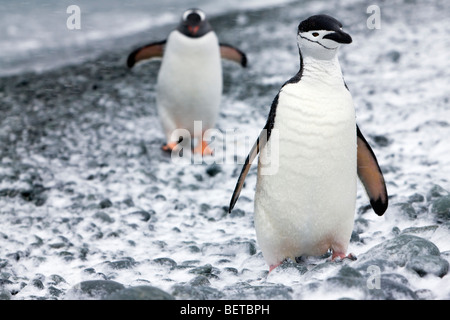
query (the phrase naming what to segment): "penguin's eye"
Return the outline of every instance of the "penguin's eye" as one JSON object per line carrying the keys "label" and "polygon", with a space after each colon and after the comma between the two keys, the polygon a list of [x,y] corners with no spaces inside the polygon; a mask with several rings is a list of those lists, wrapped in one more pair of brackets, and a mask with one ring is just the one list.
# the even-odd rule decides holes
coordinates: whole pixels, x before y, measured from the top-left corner
{"label": "penguin's eye", "polygon": [[319,33],[315,32],[314,32],[311,34],[315,37],[318,37],[319,35]]}

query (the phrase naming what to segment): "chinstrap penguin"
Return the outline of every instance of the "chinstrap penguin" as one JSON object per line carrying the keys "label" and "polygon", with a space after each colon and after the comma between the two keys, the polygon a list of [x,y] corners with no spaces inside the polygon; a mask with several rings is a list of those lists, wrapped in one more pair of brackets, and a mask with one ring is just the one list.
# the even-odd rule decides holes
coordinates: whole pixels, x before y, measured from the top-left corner
{"label": "chinstrap penguin", "polygon": [[[182,139],[184,130],[189,131],[189,136],[199,141],[193,152],[210,155],[212,151],[207,145],[203,138],[203,132],[214,127],[219,111],[223,83],[221,57],[236,62],[245,68],[247,64],[247,57],[242,51],[228,44],[219,43],[216,34],[207,20],[204,12],[199,9],[189,9],[183,13],[181,21],[176,29],[171,32],[166,40],[156,42],[140,47],[129,54],[127,62],[128,67],[132,68],[137,62],[153,58],[163,58],[158,75],[156,94],[157,108],[166,137],[167,143],[163,146],[163,150],[169,151],[174,149]],[[201,130],[194,130],[194,121],[201,121]]]}
{"label": "chinstrap penguin", "polygon": [[[297,39],[300,56],[300,71],[283,85],[273,101],[266,124],[248,156],[236,185],[229,207],[229,213],[235,205],[252,162],[260,151],[254,204],[256,236],[266,262],[272,270],[288,258],[294,260],[300,256],[318,256],[332,251],[332,259],[355,258],[353,254],[345,255],[353,229],[358,175],[366,190],[373,209],[378,215],[383,215],[388,205],[388,197],[385,182],[374,153],[356,124],[355,110],[351,95],[343,78],[337,55],[338,47],[352,42],[351,36],[343,31],[341,22],[327,15],[315,15],[301,22],[298,28]],[[276,173],[264,174],[264,164],[277,164]]]}

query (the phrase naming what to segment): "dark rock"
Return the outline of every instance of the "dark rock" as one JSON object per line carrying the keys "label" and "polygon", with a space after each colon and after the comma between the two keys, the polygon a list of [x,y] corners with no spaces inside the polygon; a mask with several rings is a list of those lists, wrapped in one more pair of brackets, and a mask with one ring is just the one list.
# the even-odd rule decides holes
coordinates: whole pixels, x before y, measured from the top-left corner
{"label": "dark rock", "polygon": [[450,195],[450,192],[438,185],[433,185],[433,186],[427,194],[426,198],[429,201],[435,198],[438,198]]}
{"label": "dark rock", "polygon": [[422,255],[414,257],[406,264],[406,268],[415,271],[418,275],[422,277],[427,275],[432,274],[441,278],[447,274],[449,270],[449,262],[436,255]]}
{"label": "dark rock", "polygon": [[[144,210],[138,210],[140,211],[135,211],[129,214],[129,216],[135,216],[139,218],[140,220],[145,222],[149,221],[152,216],[153,215],[149,212]],[[153,213],[154,215],[154,212]]]}
{"label": "dark rock", "polygon": [[253,255],[257,253],[256,245],[254,240],[247,240],[233,239],[223,244],[213,243],[206,243],[202,248],[202,253],[207,253],[225,255],[234,256],[240,253],[245,253],[249,255]]}
{"label": "dark rock", "polygon": [[206,169],[206,173],[211,177],[213,177],[215,176],[222,171],[221,167],[220,166],[216,164],[212,164]]}
{"label": "dark rock", "polygon": [[430,236],[440,227],[437,225],[429,225],[431,226],[415,227],[410,227],[405,229],[400,233],[405,234],[409,234],[421,236],[426,237]]}
{"label": "dark rock", "polygon": [[212,278],[217,277],[217,274],[220,274],[220,270],[214,267],[210,264],[207,264],[202,266],[196,267],[190,270],[189,273],[191,273],[208,277]]}
{"label": "dark rock", "polygon": [[290,260],[286,260],[278,267],[282,270],[286,270],[293,269],[298,270],[299,274],[303,274],[307,272],[308,271],[307,267],[303,264],[301,263],[297,263]]}
{"label": "dark rock", "polygon": [[[229,213],[229,217],[233,218],[238,217],[244,217],[245,215],[245,211],[241,209],[234,209]],[[227,209],[228,211],[228,208]]]}
{"label": "dark rock", "polygon": [[385,147],[390,145],[391,143],[391,141],[386,137],[382,135],[375,135],[371,136],[375,144],[380,147]]}
{"label": "dark rock", "polygon": [[57,243],[49,244],[49,247],[53,249],[58,249],[63,248],[67,245],[65,243],[61,242]]}
{"label": "dark rock", "polygon": [[209,286],[195,286],[184,284],[177,284],[172,287],[172,295],[178,299],[185,300],[215,300],[223,298],[225,296],[222,292],[217,289],[213,288]]}
{"label": "dark rock", "polygon": [[239,300],[244,299],[269,300],[292,300],[291,294],[293,291],[293,289],[287,286],[280,284],[272,284],[257,286],[253,286],[246,283],[242,283],[234,286],[227,287],[223,290],[227,292],[227,296],[231,297],[231,299],[235,299]]}
{"label": "dark rock", "polygon": [[343,276],[337,276],[333,277],[326,278],[326,282],[330,284],[338,286],[340,288],[344,287],[347,288],[359,288],[363,290],[365,290],[366,282],[366,280],[359,277]]}
{"label": "dark rock", "polygon": [[51,276],[50,274],[51,284],[57,285],[61,283],[66,283],[65,279],[62,277],[56,274],[52,274]]}
{"label": "dark rock", "polygon": [[432,201],[431,212],[435,217],[437,222],[440,223],[450,221],[450,195],[448,195],[436,199]]}
{"label": "dark rock", "polygon": [[48,289],[48,291],[51,296],[58,297],[62,296],[64,292],[61,290],[53,286],[50,286]]}
{"label": "dark rock", "polygon": [[399,51],[395,50],[390,50],[386,55],[386,57],[394,63],[398,63],[401,57],[401,53]]}
{"label": "dark rock", "polygon": [[419,202],[423,202],[425,201],[425,197],[423,195],[416,193],[408,197],[408,199],[410,203]]}
{"label": "dark rock", "polygon": [[9,264],[8,260],[4,259],[0,259],[0,269],[4,268],[9,265]]}
{"label": "dark rock", "polygon": [[20,194],[21,198],[25,200],[25,201],[32,202],[37,206],[41,206],[46,203],[47,197],[44,193],[48,189],[43,186],[39,184],[35,184],[37,185],[33,185],[31,189],[20,190]]}
{"label": "dark rock", "polygon": [[152,261],[160,265],[164,266],[169,267],[170,270],[172,270],[176,268],[177,264],[173,259],[169,258],[157,258]]}
{"label": "dark rock", "polygon": [[40,279],[33,279],[32,281],[32,285],[40,290],[43,290],[44,289],[44,285]]}
{"label": "dark rock", "polygon": [[209,286],[210,284],[210,282],[206,276],[202,275],[199,275],[197,276],[189,282],[190,285],[195,286]]}
{"label": "dark rock", "polygon": [[416,291],[415,292],[419,300],[434,300],[435,298],[435,296],[431,290],[427,289],[420,289]]}
{"label": "dark rock", "polygon": [[1,288],[0,289],[0,300],[10,300],[12,296],[10,292],[8,290]]}
{"label": "dark rock", "polygon": [[394,263],[398,266],[402,267],[415,256],[429,255],[440,256],[439,248],[431,242],[425,239],[412,235],[402,234],[385,241],[377,245],[370,249],[365,253],[360,255],[357,262],[358,265],[367,261],[375,259],[380,260],[385,260]]}
{"label": "dark rock", "polygon": [[168,293],[158,288],[151,286],[145,285],[137,286],[124,289],[116,291],[102,298],[104,300],[174,300],[174,297]]}
{"label": "dark rock", "polygon": [[138,263],[132,258],[125,258],[125,259],[109,262],[107,262],[107,265],[111,268],[115,270],[131,269]]}
{"label": "dark rock", "polygon": [[382,275],[381,273],[381,278],[384,279],[393,281],[406,286],[409,285],[409,282],[407,278],[400,274],[396,273],[383,273]]}
{"label": "dark rock", "polygon": [[82,299],[85,298],[91,298],[98,299],[111,294],[118,291],[125,289],[124,285],[114,281],[110,280],[90,280],[88,281],[84,281],[74,286],[71,293],[77,297]]}
{"label": "dark rock", "polygon": [[104,209],[107,208],[112,207],[113,204],[112,203],[109,199],[106,199],[102,200],[99,204],[100,208]]}
{"label": "dark rock", "polygon": [[232,267],[225,267],[223,270],[226,272],[230,273],[234,275],[238,275],[238,273],[239,273],[237,269]]}
{"label": "dark rock", "polygon": [[415,209],[414,208],[411,203],[406,202],[404,203],[397,203],[395,206],[399,207],[401,213],[403,213],[403,214],[411,219],[413,219],[417,218],[417,214]]}
{"label": "dark rock", "polygon": [[416,300],[419,298],[414,291],[413,291],[405,285],[391,279],[381,276],[380,283],[380,288],[367,289],[367,294],[368,294],[367,298],[371,299],[390,300]]}
{"label": "dark rock", "polygon": [[110,217],[107,213],[100,211],[94,214],[94,218],[99,219],[104,222],[109,223],[113,223],[114,221],[114,219]]}

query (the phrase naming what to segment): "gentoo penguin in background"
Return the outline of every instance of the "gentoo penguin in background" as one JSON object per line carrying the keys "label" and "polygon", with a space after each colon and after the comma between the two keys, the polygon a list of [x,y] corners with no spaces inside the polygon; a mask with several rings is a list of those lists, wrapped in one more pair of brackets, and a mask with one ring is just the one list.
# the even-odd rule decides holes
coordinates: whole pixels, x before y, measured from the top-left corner
{"label": "gentoo penguin in background", "polygon": [[[221,57],[240,63],[244,68],[247,64],[246,55],[241,51],[229,45],[219,43],[218,38],[206,18],[204,12],[198,9],[189,9],[183,13],[181,22],[175,30],[171,32],[167,39],[163,41],[151,43],[135,50],[129,55],[127,62],[128,67],[132,68],[138,61],[162,56],[162,63],[158,74],[157,85],[157,108],[167,139],[167,144],[163,146],[163,150],[173,150],[179,142],[180,136],[175,130],[184,129],[189,131],[191,137],[199,140],[194,152],[204,154],[211,154],[211,150],[203,139],[203,133],[207,130],[214,127],[219,111],[219,107],[222,93],[222,72]],[[202,121],[202,130],[194,133],[194,121]]]}
{"label": "gentoo penguin in background", "polygon": [[[354,106],[351,95],[344,81],[337,55],[338,48],[343,44],[351,44],[352,38],[342,30],[342,24],[332,17],[325,15],[314,15],[299,24],[297,37],[300,56],[300,71],[283,85],[272,103],[267,122],[246,160],[231,200],[229,211],[234,207],[252,162],[260,151],[257,181],[254,203],[256,236],[264,257],[271,270],[288,258],[294,260],[300,256],[317,256],[332,251],[332,259],[355,258],[352,254],[345,256],[353,228],[358,175],[368,194],[373,210],[380,216],[387,210],[388,197],[384,179],[374,153],[356,124]],[[277,170],[269,170],[264,175],[264,164],[277,164]]]}

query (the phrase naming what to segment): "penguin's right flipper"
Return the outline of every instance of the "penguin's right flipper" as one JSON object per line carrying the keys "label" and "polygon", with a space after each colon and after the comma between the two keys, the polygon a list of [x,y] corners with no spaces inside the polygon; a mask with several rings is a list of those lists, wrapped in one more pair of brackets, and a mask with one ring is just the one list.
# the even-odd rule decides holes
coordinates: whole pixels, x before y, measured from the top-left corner
{"label": "penguin's right flipper", "polygon": [[130,69],[131,68],[139,61],[163,56],[164,49],[166,42],[166,40],[162,40],[164,41],[155,42],[148,44],[137,49],[130,53],[127,60],[127,65]]}
{"label": "penguin's right flipper", "polygon": [[241,191],[246,177],[250,169],[252,163],[260,151],[266,144],[269,141],[274,124],[276,110],[278,103],[279,94],[277,94],[272,103],[266,124],[260,134],[252,148],[249,153],[247,157],[238,180],[230,202],[229,211],[230,214],[232,210],[239,197]]}
{"label": "penguin's right flipper", "polygon": [[225,59],[231,60],[241,64],[242,68],[247,66],[247,58],[245,53],[238,49],[230,45],[221,43],[219,44],[220,48],[221,57]]}
{"label": "penguin's right flipper", "polygon": [[370,200],[371,205],[376,214],[380,216],[384,214],[388,206],[388,196],[384,178],[375,156],[370,146],[357,126],[357,169],[358,175],[365,188]]}
{"label": "penguin's right flipper", "polygon": [[232,196],[229,207],[229,212],[230,214],[233,208],[238,199],[244,184],[245,179],[250,169],[252,163],[258,154],[260,150],[260,138],[258,137],[249,154],[247,157],[239,177],[235,187],[235,189]]}

